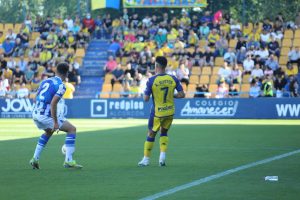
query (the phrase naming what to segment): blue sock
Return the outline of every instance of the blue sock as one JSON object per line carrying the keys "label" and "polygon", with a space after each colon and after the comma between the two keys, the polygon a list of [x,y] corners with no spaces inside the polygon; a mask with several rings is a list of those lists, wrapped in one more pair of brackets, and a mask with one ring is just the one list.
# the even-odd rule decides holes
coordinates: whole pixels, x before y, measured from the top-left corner
{"label": "blue sock", "polygon": [[50,137],[46,136],[48,135],[42,134],[39,139],[37,144],[36,147],[34,154],[35,155],[33,157],[37,160],[39,160],[40,155],[42,151],[45,147]]}
{"label": "blue sock", "polygon": [[65,161],[68,162],[73,160],[72,155],[73,154],[75,150],[75,146],[76,134],[74,133],[68,133],[66,136],[65,144],[66,148],[66,154]]}

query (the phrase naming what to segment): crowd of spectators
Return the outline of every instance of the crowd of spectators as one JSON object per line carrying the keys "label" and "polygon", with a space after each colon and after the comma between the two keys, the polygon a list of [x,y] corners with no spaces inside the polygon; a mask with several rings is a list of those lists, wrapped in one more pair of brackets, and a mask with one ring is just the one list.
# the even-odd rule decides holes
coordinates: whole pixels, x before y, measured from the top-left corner
{"label": "crowd of spectators", "polygon": [[[167,13],[163,13],[160,17],[156,15],[140,17],[134,12],[131,16],[125,8],[122,16],[112,20],[108,14],[102,18],[98,16],[97,37],[111,38],[111,44],[109,48],[109,60],[105,67],[106,73],[114,75],[110,82],[113,86],[117,82],[123,85],[123,91],[136,91],[136,87],[140,87],[138,96],[142,95],[144,84],[143,79],[154,75],[154,61],[156,56],[166,56],[168,60],[167,73],[176,76],[188,89],[190,84],[190,78],[193,74],[193,68],[202,68],[209,65],[212,69],[216,67],[215,62],[217,58],[222,57],[224,62],[219,70],[216,82],[197,85],[195,97],[233,97],[243,93],[248,93],[250,97],[267,96],[298,96],[298,86],[297,77],[300,58],[299,47],[292,48],[288,54],[288,62],[281,66],[278,61],[280,57],[282,39],[286,30],[295,31],[299,27],[300,12],[294,23],[286,22],[280,13],[273,21],[266,19],[262,22],[254,23],[247,23],[243,25],[226,14],[221,18],[215,16],[207,10],[202,17],[198,14],[190,15],[186,12],[182,12],[181,16],[171,16]],[[243,83],[248,83],[247,91],[241,91],[239,86]],[[218,84],[216,90],[210,91],[208,84]],[[230,45],[230,41],[237,41],[234,45]]]}
{"label": "crowd of spectators", "polygon": [[[56,66],[57,62],[66,62],[70,64],[68,81],[74,85],[80,83],[80,77],[78,70],[81,64],[81,58],[75,56],[76,48],[87,48],[90,38],[90,33],[94,31],[93,20],[92,22],[89,13],[82,21],[77,15],[74,19],[68,16],[64,19],[59,15],[53,18],[48,16],[44,19],[38,16],[34,22],[28,14],[23,24],[15,24],[14,28],[0,30],[0,97],[6,97],[10,98],[17,97],[22,98],[33,97],[41,81],[49,77],[55,76]],[[75,89],[68,84],[70,91]],[[66,98],[72,97],[72,95],[67,95]],[[5,24],[4,27],[9,25]]]}

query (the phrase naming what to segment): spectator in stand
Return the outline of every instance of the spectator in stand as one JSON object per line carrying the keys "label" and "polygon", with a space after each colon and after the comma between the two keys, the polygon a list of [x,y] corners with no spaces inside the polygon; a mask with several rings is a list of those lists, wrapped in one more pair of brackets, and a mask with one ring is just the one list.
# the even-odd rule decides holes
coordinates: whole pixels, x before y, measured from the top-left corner
{"label": "spectator in stand", "polygon": [[294,63],[298,64],[299,69],[300,67],[300,54],[299,47],[293,47],[292,49],[288,54],[288,58],[290,63]]}
{"label": "spectator in stand", "polygon": [[176,74],[177,77],[180,81],[181,82],[186,84],[187,86],[189,83],[189,69],[184,65],[186,64],[180,64],[179,68],[177,69]]}
{"label": "spectator in stand", "polygon": [[95,29],[95,22],[93,18],[92,18],[90,13],[87,13],[86,17],[83,19],[83,24],[88,30],[91,35],[94,31]]}
{"label": "spectator in stand", "polygon": [[258,51],[257,50],[255,54],[259,56],[259,61],[261,65],[264,65],[266,61],[269,57],[269,52],[267,48],[265,47],[260,48]]}
{"label": "spectator in stand", "polygon": [[111,83],[112,87],[114,86],[115,82],[119,82],[121,85],[124,78],[124,70],[122,68],[121,64],[118,64],[116,69],[112,71],[113,78],[111,79]]}
{"label": "spectator in stand", "polygon": [[276,77],[274,84],[274,87],[276,91],[276,97],[278,98],[282,97],[284,92],[284,88],[287,83],[287,81],[284,76],[278,76],[280,77]]}
{"label": "spectator in stand", "polygon": [[296,78],[294,76],[290,76],[289,79],[289,86],[290,96],[293,97],[298,97],[299,95],[298,90],[299,92],[299,85]]}
{"label": "spectator in stand", "polygon": [[204,53],[202,52],[200,48],[196,48],[196,49],[192,55],[191,54],[191,58],[193,58],[192,60],[192,64],[193,66],[197,66],[201,67],[204,66],[205,61],[204,57]]}
{"label": "spectator in stand", "polygon": [[130,73],[127,73],[127,75],[126,73],[122,82],[123,83],[123,87],[124,95],[122,96],[127,97],[129,96],[130,88],[131,85],[134,80],[131,76]]}
{"label": "spectator in stand", "polygon": [[63,96],[64,99],[73,99],[73,93],[75,92],[75,88],[73,84],[70,83],[68,78],[67,77],[64,83],[65,87],[66,87],[65,92]]}
{"label": "spectator in stand", "polygon": [[240,51],[242,47],[246,47],[245,48],[247,47],[247,42],[244,37],[240,37],[239,36],[238,41],[235,48],[236,51]]}
{"label": "spectator in stand", "polygon": [[10,89],[9,82],[8,80],[3,77],[5,76],[0,75],[0,98],[2,97],[6,97],[7,93],[9,90]]}
{"label": "spectator in stand", "polygon": [[228,48],[228,50],[224,55],[223,57],[226,62],[232,65],[236,63],[236,56],[234,52],[233,52],[231,48]]}
{"label": "spectator in stand", "polygon": [[191,46],[196,46],[198,44],[199,40],[199,39],[196,33],[192,30],[189,31],[188,41],[188,45]]}
{"label": "spectator in stand", "polygon": [[26,86],[25,83],[22,83],[21,86],[17,91],[17,98],[28,98],[29,96],[29,90]]}
{"label": "spectator in stand", "polygon": [[286,72],[287,76],[296,76],[298,73],[298,67],[295,67],[292,63],[288,62]]}
{"label": "spectator in stand", "polygon": [[202,16],[200,20],[202,24],[203,23],[208,23],[208,24],[212,22],[213,19],[211,15],[210,11],[205,11],[204,16]]}
{"label": "spectator in stand", "polygon": [[202,24],[199,29],[200,37],[202,39],[207,39],[210,32],[210,29],[207,23],[208,22],[206,22]]}
{"label": "spectator in stand", "polygon": [[271,38],[271,40],[268,44],[269,55],[270,54],[272,54],[277,56],[278,58],[280,55],[280,51],[279,47],[280,48],[279,44],[272,35]]}
{"label": "spectator in stand", "polygon": [[215,45],[216,47],[216,49],[214,55],[216,57],[223,57],[226,52],[227,52],[228,46],[228,42],[226,38],[224,37],[226,36],[221,36],[220,40],[217,41]]}
{"label": "spectator in stand", "polygon": [[31,83],[31,88],[33,92],[36,92],[41,82],[41,78],[38,73],[35,73],[34,78]]}
{"label": "spectator in stand", "polygon": [[67,15],[67,17],[64,21],[65,25],[66,24],[68,31],[72,31],[74,25],[74,21],[73,20],[70,16],[71,15]]}
{"label": "spectator in stand", "polygon": [[266,18],[263,23],[263,28],[262,26],[263,30],[263,31],[270,32],[272,30],[272,26],[270,22],[270,19],[268,18]]}
{"label": "spectator in stand", "polygon": [[223,81],[227,83],[227,84],[231,84],[232,82],[231,77],[231,73],[232,73],[230,68],[228,67],[228,63],[226,62],[224,62],[223,67],[219,69],[218,74],[219,78],[218,76],[218,82],[217,82],[218,84],[222,82]]}
{"label": "spectator in stand", "polygon": [[254,66],[256,67],[251,71],[251,80],[253,80],[257,78],[262,79],[264,77],[264,73],[259,64],[258,63]]}
{"label": "spectator in stand", "polygon": [[196,93],[194,94],[194,98],[208,98],[212,95],[209,93],[208,85],[206,84],[204,84],[200,86],[198,84],[196,88]]}
{"label": "spectator in stand", "polygon": [[14,58],[12,57],[10,57],[7,63],[7,66],[14,71],[15,71],[15,69],[17,65],[17,64]]}
{"label": "spectator in stand", "polygon": [[219,34],[218,34],[216,29],[213,29],[208,36],[208,44],[210,47],[214,47],[216,42],[220,39],[220,38]]}
{"label": "spectator in stand", "polygon": [[205,65],[213,66],[214,64],[214,60],[213,53],[212,53],[210,48],[208,47],[207,47],[204,54],[205,61]]}
{"label": "spectator in stand", "polygon": [[26,69],[24,72],[24,81],[26,84],[30,84],[34,78],[34,71],[32,71],[30,65],[28,65],[27,64]]}
{"label": "spectator in stand", "polygon": [[3,79],[7,79],[9,83],[9,85],[12,85],[13,81],[13,72],[7,65],[6,67],[2,72],[4,73],[1,75],[5,78]]}
{"label": "spectator in stand", "polygon": [[163,34],[163,30],[161,29],[159,29],[158,32],[154,38],[154,39],[156,43],[159,48],[163,46],[163,43],[164,45],[167,41],[167,37],[166,34]]}
{"label": "spectator in stand", "polygon": [[271,35],[269,31],[268,33],[268,31],[264,29],[262,33],[260,34],[260,38],[261,46],[263,47],[268,46],[266,45],[270,42],[271,38]]}
{"label": "spectator in stand", "polygon": [[228,98],[228,91],[229,93],[228,88],[226,85],[226,84],[224,80],[221,80],[219,84],[217,85],[219,85],[216,92],[216,98]]}
{"label": "spectator in stand", "polygon": [[232,39],[237,37],[241,37],[242,33],[241,32],[241,26],[236,20],[232,20],[232,22],[230,26],[230,36]]}
{"label": "spectator in stand", "polygon": [[241,83],[242,78],[242,74],[241,70],[240,70],[238,65],[236,63],[231,71],[231,76],[230,80],[231,79],[233,84]]}
{"label": "spectator in stand", "polygon": [[108,55],[112,55],[114,57],[122,55],[121,46],[119,42],[117,41],[112,41],[108,49]]}
{"label": "spectator in stand", "polygon": [[265,66],[269,67],[274,71],[278,69],[279,67],[278,61],[274,59],[274,55],[272,54],[271,54],[268,60],[265,62]]}
{"label": "spectator in stand", "polygon": [[148,64],[146,56],[142,56],[144,57],[141,57],[138,68],[138,73],[143,74],[141,75],[146,75],[147,72],[149,68],[149,62]]}
{"label": "spectator in stand", "polygon": [[103,19],[104,27],[104,31],[105,37],[106,39],[110,39],[111,37],[113,27],[112,26],[112,20],[110,14],[106,14],[105,18]]}
{"label": "spectator in stand", "polygon": [[3,31],[0,31],[0,48],[2,48],[2,44],[5,40],[5,35],[4,37]]}
{"label": "spectator in stand", "polygon": [[247,56],[247,51],[245,47],[242,47],[240,51],[237,52],[237,57],[236,55],[237,59],[236,57],[237,60],[238,65],[239,64],[243,64],[244,60],[246,60]]}
{"label": "spectator in stand", "polygon": [[0,54],[0,71],[4,70],[5,69],[7,65],[7,61],[4,59],[4,55],[2,54]]}
{"label": "spectator in stand", "polygon": [[239,93],[235,85],[236,84],[230,84],[229,87],[228,97],[229,97],[233,98],[238,97]]}
{"label": "spectator in stand", "polygon": [[37,71],[38,65],[37,61],[35,60],[34,59],[31,55],[29,58],[29,60],[27,66],[30,66],[30,69],[35,72]]}
{"label": "spectator in stand", "polygon": [[257,41],[255,41],[253,36],[249,36],[249,39],[246,47],[249,51],[250,48],[252,48],[256,49],[260,47],[260,43]]}
{"label": "spectator in stand", "polygon": [[13,52],[14,52],[14,48],[15,44],[13,41],[11,41],[9,37],[7,38],[6,39],[2,44],[2,47],[4,51],[4,53],[3,51],[4,57],[8,57],[12,56]]}
{"label": "spectator in stand", "polygon": [[117,62],[114,60],[113,56],[109,56],[109,59],[104,67],[104,69],[106,73],[110,73],[114,70],[115,70],[117,66]]}
{"label": "spectator in stand", "polygon": [[24,72],[21,71],[19,66],[16,66],[15,71],[13,73],[13,82],[18,84],[22,84],[24,79]]}
{"label": "spectator in stand", "polygon": [[283,36],[284,36],[282,31],[280,30],[275,31],[277,32],[272,32],[271,35],[275,40],[280,41],[282,40]]}
{"label": "spectator in stand", "polygon": [[28,62],[27,64],[27,62],[24,58],[24,56],[21,56],[19,62],[17,64],[20,68],[20,70],[24,72],[26,70]]}
{"label": "spectator in stand", "polygon": [[267,68],[266,66],[266,70],[265,68],[264,73],[265,77],[269,76],[270,77],[272,78],[274,73],[275,72],[271,69],[272,68],[268,66]]}
{"label": "spectator in stand", "polygon": [[266,75],[266,77],[265,82],[264,82],[262,87],[263,89],[263,93],[264,97],[273,97],[274,95],[274,93],[273,88],[274,88],[272,76],[270,75]]}
{"label": "spectator in stand", "polygon": [[129,96],[131,98],[136,98],[140,97],[140,88],[137,81],[135,80],[133,80],[130,86],[129,93],[130,93]]}
{"label": "spectator in stand", "polygon": [[255,98],[260,97],[261,90],[259,85],[257,83],[255,79],[254,78],[251,82],[250,86],[249,97],[251,98]]}

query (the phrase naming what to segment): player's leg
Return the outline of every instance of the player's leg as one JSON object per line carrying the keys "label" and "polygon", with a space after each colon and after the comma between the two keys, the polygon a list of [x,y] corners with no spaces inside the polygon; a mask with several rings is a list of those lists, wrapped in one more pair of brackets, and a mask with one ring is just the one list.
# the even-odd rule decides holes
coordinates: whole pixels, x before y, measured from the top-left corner
{"label": "player's leg", "polygon": [[156,134],[159,129],[160,126],[159,119],[160,118],[154,117],[154,114],[151,114],[148,121],[148,132],[146,140],[144,144],[144,156],[142,160],[137,164],[140,166],[148,166],[150,162],[150,158],[152,149],[154,145],[155,139]]}
{"label": "player's leg", "polygon": [[33,157],[30,161],[31,166],[32,164],[33,169],[39,169],[39,163],[40,155],[43,150],[44,149],[53,133],[52,128],[54,126],[52,118],[51,118],[44,116],[39,116],[39,117],[38,121],[36,118],[34,121],[37,127],[40,129],[44,130],[44,132],[40,137],[37,143],[34,153]]}
{"label": "player's leg", "polygon": [[69,168],[82,168],[82,166],[77,164],[75,160],[73,160],[73,154],[75,151],[76,132],[76,127],[68,121],[66,119],[65,121],[61,121],[62,124],[61,125],[59,129],[59,130],[63,131],[67,133],[66,136],[65,142],[66,150],[65,158],[64,167]]}
{"label": "player's leg", "polygon": [[169,140],[168,135],[168,131],[170,128],[173,120],[173,116],[165,118],[163,118],[161,120],[161,124],[160,145],[160,151],[159,164],[160,166],[164,166],[166,165],[165,163],[166,157],[166,153],[168,146]]}

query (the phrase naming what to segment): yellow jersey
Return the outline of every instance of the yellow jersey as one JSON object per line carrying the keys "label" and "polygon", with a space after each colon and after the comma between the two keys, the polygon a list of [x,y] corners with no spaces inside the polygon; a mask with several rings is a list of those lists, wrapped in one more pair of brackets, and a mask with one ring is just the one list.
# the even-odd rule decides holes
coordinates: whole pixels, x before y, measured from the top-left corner
{"label": "yellow jersey", "polygon": [[178,79],[174,76],[166,74],[159,74],[149,78],[145,92],[145,95],[149,96],[152,94],[153,105],[151,111],[151,115],[157,117],[162,117],[173,116],[175,112],[174,96],[174,92],[175,88],[178,92],[183,91],[183,89]]}
{"label": "yellow jersey", "polygon": [[64,82],[66,89],[66,90],[63,96],[64,99],[73,99],[73,94],[75,90],[75,88],[71,83],[67,82],[65,84]]}

